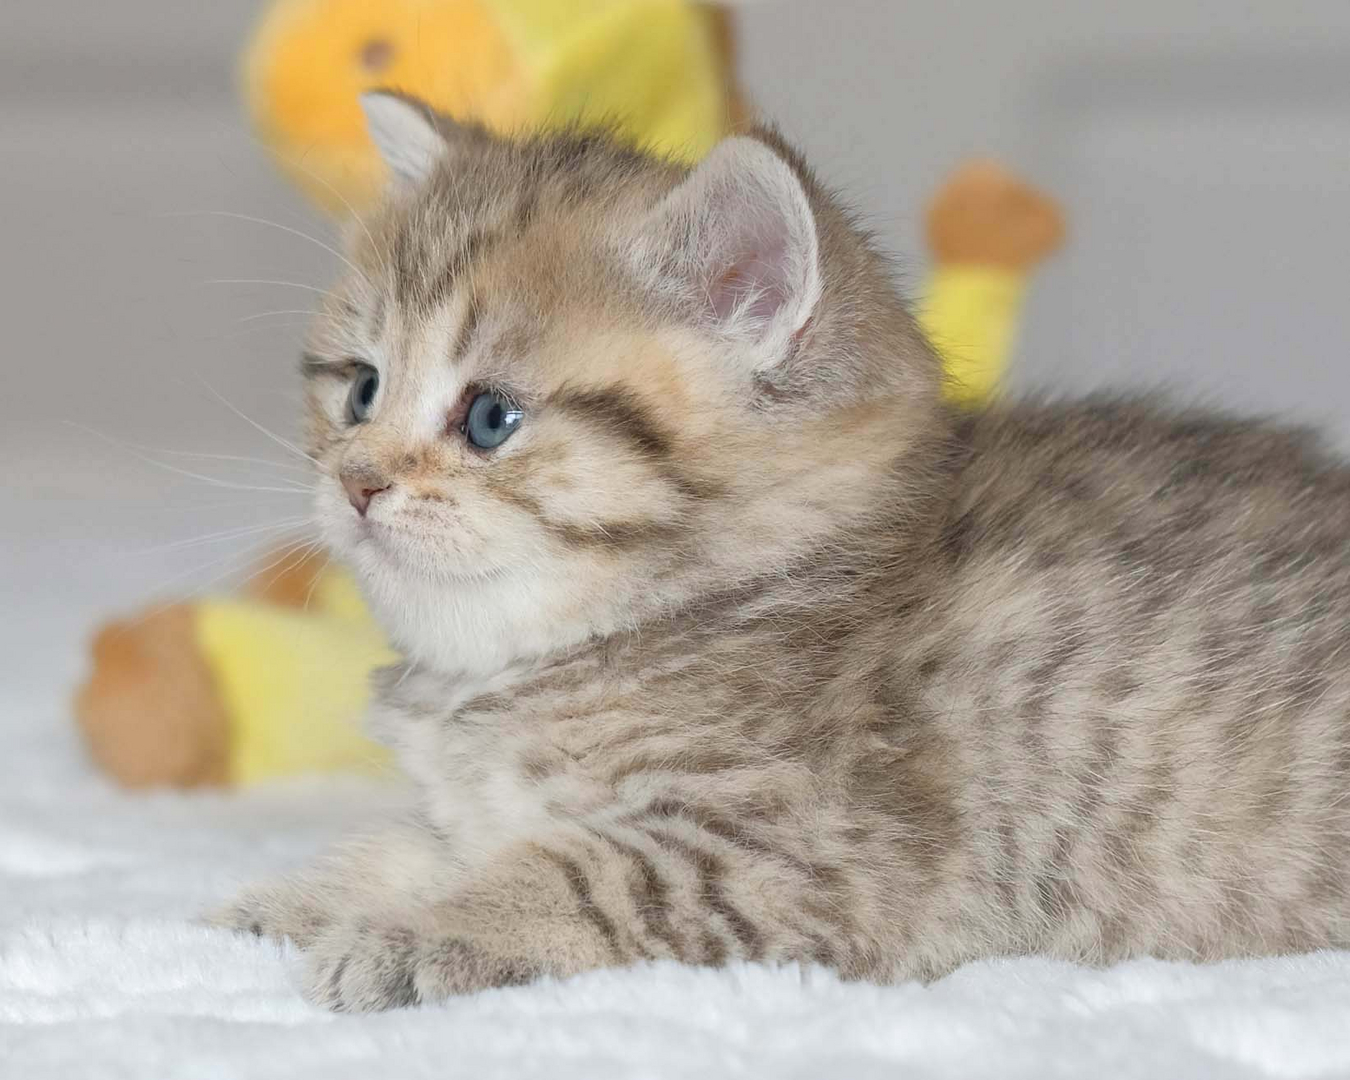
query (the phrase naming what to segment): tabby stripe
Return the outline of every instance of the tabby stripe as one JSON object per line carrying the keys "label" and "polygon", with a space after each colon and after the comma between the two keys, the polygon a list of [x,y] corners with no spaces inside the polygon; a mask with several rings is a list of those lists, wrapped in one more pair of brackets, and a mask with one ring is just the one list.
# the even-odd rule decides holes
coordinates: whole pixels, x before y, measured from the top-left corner
{"label": "tabby stripe", "polygon": [[[843,970],[843,966],[840,962],[834,945],[830,939],[819,933],[809,929],[798,920],[794,919],[786,923],[788,930],[802,940],[808,946],[799,955],[795,955],[791,958],[807,960],[825,966]],[[809,915],[811,911],[804,912]]]}
{"label": "tabby stripe", "polygon": [[349,358],[332,359],[312,352],[304,352],[301,357],[300,365],[302,376],[309,378],[324,376],[336,378],[350,378],[359,364]]}
{"label": "tabby stripe", "polygon": [[530,187],[523,192],[514,210],[513,217],[514,226],[518,235],[522,234],[527,230],[534,220],[539,199],[538,188]]}
{"label": "tabby stripe", "polygon": [[659,756],[639,753],[610,769],[607,774],[608,783],[612,786],[633,775],[649,776],[655,773],[701,775],[738,769],[757,764],[746,755],[720,750],[714,750],[700,757],[694,751],[675,757],[669,755]]}
{"label": "tabby stripe", "polygon": [[630,893],[637,911],[649,935],[663,941],[676,959],[687,962],[684,942],[672,926],[670,920],[671,904],[669,887],[653,861],[640,849],[597,831],[593,833],[631,861],[639,875],[630,888]]}
{"label": "tabby stripe", "polygon": [[835,868],[811,863],[791,853],[778,848],[735,824],[699,806],[672,799],[656,799],[635,816],[679,817],[698,828],[753,856],[770,858],[787,864],[812,883],[823,881],[830,889],[843,888],[841,873]]}
{"label": "tabby stripe", "polygon": [[458,360],[463,358],[473,340],[477,328],[480,315],[480,310],[475,298],[471,296],[468,302],[464,317],[459,327],[453,344],[450,359]]}
{"label": "tabby stripe", "polygon": [[822,902],[804,901],[804,910],[809,903],[812,914],[833,926],[842,933],[853,933],[856,928],[851,917],[840,909],[839,901],[846,898],[847,888],[842,871],[835,867],[810,862],[775,846],[700,807],[670,799],[657,799],[636,816],[678,817],[699,829],[756,858],[773,860],[786,864],[802,877],[804,886],[814,889]]}
{"label": "tabby stripe", "polygon": [[626,442],[635,454],[654,466],[664,480],[690,499],[713,499],[726,493],[720,484],[692,477],[679,470],[673,463],[674,452],[671,439],[635,394],[621,388],[613,387],[605,390],[565,391],[551,396],[546,403],[587,422],[602,435]]}
{"label": "tabby stripe", "polygon": [[628,549],[653,543],[669,543],[684,530],[681,525],[649,519],[587,523],[560,521],[549,516],[540,501],[527,493],[503,486],[492,489],[494,496],[532,516],[545,528],[570,546],[578,548],[597,548]]}
{"label": "tabby stripe", "polygon": [[369,340],[379,341],[383,336],[387,314],[387,303],[382,295],[377,297],[374,309],[371,315],[367,332]]}
{"label": "tabby stripe", "polygon": [[837,953],[829,940],[816,933],[807,932],[804,936],[811,942],[811,948],[807,955],[810,960],[827,967],[834,968],[840,967]]}
{"label": "tabby stripe", "polygon": [[728,958],[728,952],[725,943],[709,928],[704,932],[701,942],[703,949],[702,960],[705,965],[716,967],[724,965]]}
{"label": "tabby stripe", "polygon": [[431,314],[446,303],[469,264],[482,256],[484,251],[500,237],[483,229],[477,229],[465,235],[448,260],[434,278],[429,280],[419,274],[407,274],[407,281],[419,283],[423,286],[415,296],[403,297],[405,306],[413,307],[426,316]]}
{"label": "tabby stripe", "polygon": [[765,948],[762,935],[750,919],[728,899],[723,888],[723,882],[726,874],[725,865],[717,856],[673,835],[646,830],[646,834],[663,847],[680,853],[692,864],[699,874],[701,896],[708,907],[720,916],[740,945],[739,957],[753,960],[763,957]]}
{"label": "tabby stripe", "polygon": [[493,488],[492,494],[497,498],[514,506],[526,513],[542,521],[546,518],[545,512],[541,503],[534,497],[524,492],[505,486]]}
{"label": "tabby stripe", "polygon": [[613,388],[604,390],[562,392],[550,399],[549,404],[565,410],[597,427],[604,435],[622,437],[643,457],[656,461],[670,457],[672,452],[670,439],[659,427],[650,414],[634,395],[623,389]]}
{"label": "tabby stripe", "polygon": [[684,530],[679,526],[647,519],[635,521],[609,521],[586,525],[546,518],[539,519],[546,528],[572,547],[627,549],[671,541]]}
{"label": "tabby stripe", "polygon": [[415,983],[415,967],[412,961],[415,947],[411,941],[403,938],[387,938],[388,953],[398,958],[389,963],[390,970],[394,973],[391,982],[384,990],[389,1004],[395,1007],[405,1007],[417,1004],[421,1001]]}
{"label": "tabby stripe", "polygon": [[341,990],[341,983],[350,959],[350,955],[343,955],[335,965],[327,980],[329,999],[333,1004],[334,1011],[345,1011]]}
{"label": "tabby stripe", "polygon": [[561,869],[582,913],[595,927],[605,941],[612,954],[619,959],[623,958],[618,931],[614,923],[594,900],[589,879],[580,864],[558,853],[545,850],[544,855]]}

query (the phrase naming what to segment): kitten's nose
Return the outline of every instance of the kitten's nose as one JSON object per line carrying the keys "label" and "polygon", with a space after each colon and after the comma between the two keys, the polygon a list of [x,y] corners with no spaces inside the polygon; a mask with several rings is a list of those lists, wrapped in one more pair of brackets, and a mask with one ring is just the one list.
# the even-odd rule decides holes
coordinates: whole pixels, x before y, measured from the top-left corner
{"label": "kitten's nose", "polygon": [[365,516],[370,503],[374,496],[388,489],[388,484],[381,485],[368,474],[353,473],[341,475],[341,482],[348,496],[349,501],[360,516]]}

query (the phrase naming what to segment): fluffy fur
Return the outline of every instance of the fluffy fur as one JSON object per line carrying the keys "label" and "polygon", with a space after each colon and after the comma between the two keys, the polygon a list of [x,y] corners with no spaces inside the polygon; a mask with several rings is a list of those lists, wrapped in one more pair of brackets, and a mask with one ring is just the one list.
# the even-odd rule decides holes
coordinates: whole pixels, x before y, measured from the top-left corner
{"label": "fluffy fur", "polygon": [[[732,958],[816,961],[859,979],[931,978],[973,957],[1034,951],[1096,963],[1142,954],[1200,959],[1350,944],[1350,473],[1304,437],[1262,425],[1126,402],[1005,406],[959,415],[940,404],[939,371],[871,246],[793,152],[767,131],[728,141],[692,174],[589,134],[503,142],[390,97],[370,111],[400,180],[381,218],[355,230],[348,279],[332,294],[306,358],[313,453],[324,469],[317,512],[333,547],[354,566],[408,662],[379,675],[375,720],[422,793],[418,815],[278,885],[249,892],[219,918],[228,925],[294,939],[306,953],[308,994],[338,1009],[374,1009],[657,956],[714,965]],[[487,388],[520,405],[525,421],[496,451],[476,451],[460,431],[469,400]],[[381,384],[366,422],[352,423],[345,402],[358,363],[377,368]],[[364,517],[347,504],[341,480],[377,491]]]}

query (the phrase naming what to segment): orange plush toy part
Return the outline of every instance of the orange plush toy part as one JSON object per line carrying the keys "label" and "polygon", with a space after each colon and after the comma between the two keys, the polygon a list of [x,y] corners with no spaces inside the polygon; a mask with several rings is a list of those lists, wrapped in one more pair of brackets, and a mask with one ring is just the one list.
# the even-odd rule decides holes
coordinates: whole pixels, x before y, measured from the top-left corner
{"label": "orange plush toy part", "polygon": [[1057,202],[999,163],[989,159],[978,159],[965,163],[949,176],[930,204],[926,218],[927,243],[937,265],[979,265],[1003,268],[1018,273],[1027,273],[1062,245],[1066,230],[1063,214]]}
{"label": "orange plush toy part", "polygon": [[229,779],[229,722],[212,673],[195,641],[192,605],[176,604],[156,610],[133,622],[112,622],[98,631],[92,646],[94,673],[78,694],[75,711],[93,759],[102,769],[129,788],[169,784],[183,787],[222,784]]}

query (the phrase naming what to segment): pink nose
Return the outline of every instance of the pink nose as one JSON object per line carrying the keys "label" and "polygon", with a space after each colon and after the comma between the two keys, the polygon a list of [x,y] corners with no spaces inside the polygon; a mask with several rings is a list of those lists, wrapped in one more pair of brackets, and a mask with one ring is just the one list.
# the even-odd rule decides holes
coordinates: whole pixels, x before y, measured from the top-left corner
{"label": "pink nose", "polygon": [[349,501],[360,516],[364,517],[374,496],[388,489],[389,485],[371,486],[379,481],[373,481],[369,475],[350,475],[344,474],[341,478],[341,482],[348,496]]}

